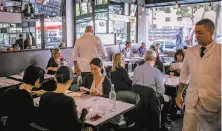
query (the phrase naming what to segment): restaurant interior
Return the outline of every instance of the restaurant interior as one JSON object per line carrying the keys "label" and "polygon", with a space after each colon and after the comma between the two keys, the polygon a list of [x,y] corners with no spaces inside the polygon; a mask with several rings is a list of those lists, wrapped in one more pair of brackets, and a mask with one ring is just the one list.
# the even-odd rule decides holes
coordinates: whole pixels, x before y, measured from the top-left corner
{"label": "restaurant interior", "polygon": [[[49,60],[54,57],[52,53],[59,49],[59,54],[64,58],[55,72],[65,65],[72,69],[72,81],[67,89],[67,96],[74,98],[74,106],[68,108],[75,108],[76,117],[82,118],[83,114],[83,109],[87,109],[81,129],[74,128],[77,131],[122,131],[182,131],[184,113],[184,109],[180,109],[176,103],[176,98],[180,83],[180,76],[172,72],[171,68],[182,70],[182,63],[176,64],[177,60],[178,50],[182,50],[183,58],[189,48],[198,45],[195,34],[195,24],[202,19],[209,19],[214,22],[215,28],[213,38],[216,43],[222,44],[222,34],[221,0],[0,0],[0,61],[0,103],[0,130],[5,131],[15,131],[10,127],[14,124],[20,128],[19,123],[10,122],[10,115],[18,120],[23,121],[22,114],[16,111],[19,104],[14,96],[8,97],[6,92],[11,89],[18,90],[24,82],[27,69],[32,65],[37,65],[42,68],[46,72],[43,79],[38,88],[32,87],[33,90],[29,91],[32,97],[35,108],[40,108],[41,96],[46,92],[52,92],[57,89],[42,88],[56,86],[57,75],[53,74],[47,74],[48,70]],[[128,41],[131,45],[130,50],[133,54],[128,58],[124,58],[124,67],[128,74],[129,78],[133,81],[136,68],[144,64],[144,54],[138,52],[144,42],[146,50],[156,48],[158,57],[163,67],[160,71],[165,88],[165,92],[163,97],[165,104],[160,103],[158,109],[150,102],[143,107],[141,103],[146,103],[150,97],[145,98],[144,93],[137,92],[131,82],[131,89],[117,90],[115,85],[112,81],[112,74],[114,63],[114,55],[122,52],[126,48]],[[104,74],[111,81],[111,90],[107,97],[96,95],[79,93],[84,90],[89,91],[85,88],[81,89],[78,79],[79,74],[75,70],[73,55],[75,44],[86,34],[85,30],[89,26],[93,27],[94,35],[99,37],[104,47],[106,53],[106,57],[102,59]],[[22,128],[26,131],[53,131],[62,130],[67,131],[71,129],[68,113],[61,118],[51,117],[59,120],[46,126],[40,122],[42,119],[38,117],[38,120],[32,120],[25,123],[29,126]],[[110,104],[112,91],[115,91],[115,110],[110,109]],[[177,47],[178,33],[182,33],[181,38],[182,49]],[[158,121],[153,114],[152,109],[159,110],[158,115]],[[37,118],[39,110],[37,114],[24,114]],[[68,106],[62,104],[54,107],[62,110],[61,106]],[[16,102],[16,106],[9,105],[5,101],[12,104]],[[184,99],[186,96],[186,90],[183,94]],[[28,77],[34,77],[34,72]],[[66,118],[66,122],[59,122]],[[60,127],[56,129],[57,125],[61,125]],[[21,95],[16,97],[24,98]],[[51,106],[50,110],[55,110]],[[146,117],[151,116],[151,120]],[[65,84],[61,86],[65,88]],[[72,125],[78,124],[74,122]]]}

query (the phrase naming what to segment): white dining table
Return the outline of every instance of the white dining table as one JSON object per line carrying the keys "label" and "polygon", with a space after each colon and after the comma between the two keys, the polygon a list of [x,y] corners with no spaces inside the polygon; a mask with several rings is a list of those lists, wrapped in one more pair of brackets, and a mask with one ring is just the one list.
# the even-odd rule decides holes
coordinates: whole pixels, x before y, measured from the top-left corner
{"label": "white dining table", "polygon": [[108,67],[113,65],[112,61],[103,61],[103,63],[104,67]]}
{"label": "white dining table", "polygon": [[[87,95],[88,96],[80,97],[73,97],[77,106],[78,115],[80,116],[83,108],[87,108],[89,109],[89,113],[87,114],[85,123],[93,127],[97,127],[109,121],[113,118],[117,116],[133,109],[134,107],[135,109],[135,105],[119,101],[116,101],[116,110],[114,111],[110,111],[109,108],[109,99],[102,97],[97,96],[93,96]],[[96,115],[102,116],[101,118],[95,121],[90,120],[91,117],[95,116]],[[38,105],[40,98],[40,97],[34,99],[34,103],[37,105]]]}
{"label": "white dining table", "polygon": [[[23,79],[24,74],[22,73],[18,74],[17,74],[9,76],[9,78],[12,78],[17,80],[22,81]],[[53,75],[45,74],[44,78],[45,80],[50,79],[51,79],[55,76]]]}
{"label": "white dining table", "polygon": [[0,77],[0,88],[8,87],[21,84],[21,82],[19,81],[15,81],[17,80],[10,79],[6,77]]}
{"label": "white dining table", "polygon": [[125,58],[125,61],[128,62],[134,62],[144,60],[144,58],[142,57],[133,57],[129,58]]}

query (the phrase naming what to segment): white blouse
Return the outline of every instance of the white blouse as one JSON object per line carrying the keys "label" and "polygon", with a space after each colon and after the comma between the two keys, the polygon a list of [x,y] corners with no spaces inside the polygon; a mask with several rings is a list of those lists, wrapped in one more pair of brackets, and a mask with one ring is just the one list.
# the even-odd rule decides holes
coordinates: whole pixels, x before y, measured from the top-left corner
{"label": "white blouse", "polygon": [[103,92],[102,84],[104,80],[105,76],[103,74],[103,77],[97,86],[97,88],[95,84],[95,79],[93,79],[93,82],[90,89],[91,91],[96,90],[98,91],[96,92]]}

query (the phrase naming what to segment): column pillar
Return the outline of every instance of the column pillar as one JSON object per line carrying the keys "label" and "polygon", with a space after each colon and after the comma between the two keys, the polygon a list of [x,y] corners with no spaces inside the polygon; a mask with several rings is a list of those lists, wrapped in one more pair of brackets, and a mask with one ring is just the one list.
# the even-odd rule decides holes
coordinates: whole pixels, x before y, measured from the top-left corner
{"label": "column pillar", "polygon": [[74,20],[75,22],[74,17],[74,12],[75,14],[74,9],[74,4],[75,6],[74,2],[76,1],[72,0],[66,0],[66,43],[67,47],[73,47],[74,41],[74,35],[75,31],[73,30],[75,30],[74,25]]}
{"label": "column pillar", "polygon": [[140,45],[143,41],[144,42],[148,45],[148,25],[149,27],[148,23],[149,24],[147,20],[146,9],[143,11],[142,10],[142,5],[146,4],[145,3],[145,0],[137,0],[138,8],[138,42]]}

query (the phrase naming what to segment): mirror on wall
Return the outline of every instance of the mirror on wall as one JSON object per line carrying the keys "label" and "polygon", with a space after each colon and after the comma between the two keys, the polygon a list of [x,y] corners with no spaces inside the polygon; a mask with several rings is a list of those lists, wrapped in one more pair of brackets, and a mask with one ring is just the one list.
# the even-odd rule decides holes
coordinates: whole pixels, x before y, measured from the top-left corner
{"label": "mirror on wall", "polygon": [[[52,48],[59,47],[60,43],[64,42],[63,33],[63,21],[64,17],[63,17],[61,12],[63,9],[63,5],[61,5],[66,3],[61,0],[47,0],[43,2],[42,0],[0,0],[0,16],[6,15],[5,19],[14,19],[10,21],[0,21],[0,51],[9,51],[28,50],[33,49]],[[14,18],[18,13],[20,16]]]}

